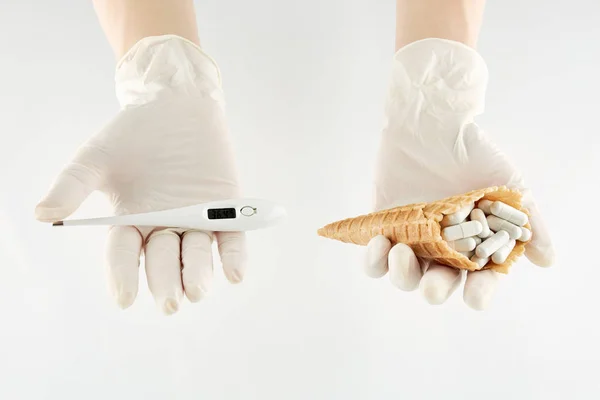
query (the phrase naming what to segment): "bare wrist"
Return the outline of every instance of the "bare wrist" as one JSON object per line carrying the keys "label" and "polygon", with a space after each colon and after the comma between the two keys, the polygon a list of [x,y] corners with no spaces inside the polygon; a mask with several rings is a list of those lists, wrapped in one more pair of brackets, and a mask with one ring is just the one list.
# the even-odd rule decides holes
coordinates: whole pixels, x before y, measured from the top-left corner
{"label": "bare wrist", "polygon": [[484,5],[484,0],[397,0],[396,19],[396,50],[397,50],[414,41],[429,38],[437,38],[453,40],[475,48],[480,29]]}
{"label": "bare wrist", "polygon": [[192,0],[165,1],[161,0],[94,0],[94,7],[107,38],[118,60],[136,43],[145,37],[171,34],[183,37],[199,45],[195,11]]}

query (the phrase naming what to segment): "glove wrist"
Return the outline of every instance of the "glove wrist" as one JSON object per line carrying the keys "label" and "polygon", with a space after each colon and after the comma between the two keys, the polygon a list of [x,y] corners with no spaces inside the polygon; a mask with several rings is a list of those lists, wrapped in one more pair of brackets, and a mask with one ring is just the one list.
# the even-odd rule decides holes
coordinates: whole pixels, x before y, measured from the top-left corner
{"label": "glove wrist", "polygon": [[166,93],[179,93],[188,95],[207,94],[221,98],[221,76],[217,63],[197,45],[185,38],[175,35],[163,35],[146,37],[137,42],[119,61],[116,68],[115,77],[117,98],[123,108],[147,103]]}
{"label": "glove wrist", "polygon": [[429,38],[410,43],[396,52],[393,63],[392,79],[388,101],[388,115],[405,115],[409,118],[417,118],[422,115],[434,115],[442,120],[447,117],[454,118],[458,116],[464,119],[470,119],[483,112],[488,73],[486,63],[477,51],[462,43],[445,39]]}

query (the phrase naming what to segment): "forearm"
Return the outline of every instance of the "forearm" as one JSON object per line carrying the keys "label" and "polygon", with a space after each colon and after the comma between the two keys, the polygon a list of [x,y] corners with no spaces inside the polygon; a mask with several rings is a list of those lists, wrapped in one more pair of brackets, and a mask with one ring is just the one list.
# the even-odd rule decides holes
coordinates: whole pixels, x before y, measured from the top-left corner
{"label": "forearm", "polygon": [[193,0],[93,0],[94,6],[101,25],[109,42],[118,58],[122,57],[134,44],[145,37],[169,34],[181,36],[199,45],[199,41]]}
{"label": "forearm", "polygon": [[414,41],[427,38],[442,38],[461,42],[475,49],[480,30],[485,0],[397,0],[396,9],[396,50]]}

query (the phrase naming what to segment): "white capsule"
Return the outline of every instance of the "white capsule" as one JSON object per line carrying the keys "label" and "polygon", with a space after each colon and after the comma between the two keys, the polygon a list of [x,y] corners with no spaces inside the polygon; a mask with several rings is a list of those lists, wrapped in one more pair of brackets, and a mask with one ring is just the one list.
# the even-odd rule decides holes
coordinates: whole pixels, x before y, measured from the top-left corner
{"label": "white capsule", "polygon": [[486,219],[485,213],[480,209],[473,209],[470,214],[470,219],[473,221],[479,221],[482,225],[482,231],[478,236],[482,238],[484,238],[488,237],[490,233],[490,229]]}
{"label": "white capsule", "polygon": [[476,246],[478,245],[482,242],[482,238],[479,236],[474,236],[473,239],[475,240]]}
{"label": "white capsule", "polygon": [[460,252],[465,251],[469,251],[474,250],[476,246],[476,242],[475,241],[472,237],[467,237],[469,238],[458,239],[460,240],[452,241],[448,242],[449,246],[453,249]]}
{"label": "white capsule", "polygon": [[471,211],[474,207],[474,203],[472,203],[463,207],[453,214],[445,215],[443,219],[441,224],[443,227],[455,225],[462,223],[467,217]]}
{"label": "white capsule", "polygon": [[532,231],[524,227],[521,227],[522,232],[521,236],[516,240],[518,240],[522,242],[526,242],[530,240],[532,235]]}
{"label": "white capsule", "polygon": [[522,233],[521,228],[513,224],[508,221],[498,217],[494,215],[487,216],[487,221],[490,229],[496,232],[503,230],[507,232],[511,239],[516,239],[520,237]]}
{"label": "white capsule", "polygon": [[440,223],[440,226],[443,228],[450,226],[458,225],[458,224],[462,223],[467,222],[467,220],[466,218],[462,220],[457,223],[450,223],[446,217],[445,215],[444,217]]}
{"label": "white capsule", "polygon": [[495,252],[493,254],[491,258],[493,262],[497,264],[501,264],[505,262],[507,258],[515,246],[516,242],[513,238],[511,240]]}
{"label": "white capsule", "polygon": [[473,256],[469,259],[472,261],[476,263],[480,267],[477,269],[480,269],[484,267],[488,262],[490,257],[482,258],[475,256]]}
{"label": "white capsule", "polygon": [[483,241],[488,238],[492,236],[492,235],[496,233],[495,231],[494,233],[494,231],[490,229],[488,235],[485,237],[484,238],[481,234],[477,236],[483,240],[481,241]]}
{"label": "white capsule", "polygon": [[490,208],[493,202],[489,200],[487,200],[483,199],[485,200],[480,200],[477,205],[477,208],[481,209],[486,215],[492,214]]}
{"label": "white capsule", "polygon": [[476,253],[477,257],[482,258],[488,258],[496,251],[510,240],[509,234],[505,231],[501,230],[493,235],[489,238],[484,241],[476,247]]}
{"label": "white capsule", "polygon": [[447,227],[442,230],[442,235],[446,241],[452,241],[469,237],[477,235],[481,233],[482,227],[481,223],[477,221],[469,221],[456,225]]}
{"label": "white capsule", "polygon": [[467,258],[469,259],[476,253],[473,251],[459,251],[459,253],[463,255]]}
{"label": "white capsule", "polygon": [[528,221],[528,216],[521,211],[509,205],[499,201],[495,201],[490,207],[491,213],[516,225],[521,226],[525,225]]}

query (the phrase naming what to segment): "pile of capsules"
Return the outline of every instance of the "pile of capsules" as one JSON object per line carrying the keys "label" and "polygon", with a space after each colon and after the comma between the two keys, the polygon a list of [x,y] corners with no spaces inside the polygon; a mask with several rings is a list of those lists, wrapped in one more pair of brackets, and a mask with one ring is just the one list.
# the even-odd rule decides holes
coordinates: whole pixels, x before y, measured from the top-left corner
{"label": "pile of capsules", "polygon": [[444,216],[441,225],[443,227],[442,236],[454,250],[462,254],[478,265],[480,270],[491,260],[498,265],[504,263],[518,241],[526,242],[530,240],[532,232],[523,226],[529,221],[526,214],[509,205],[499,201],[484,200],[465,206],[455,213]]}

